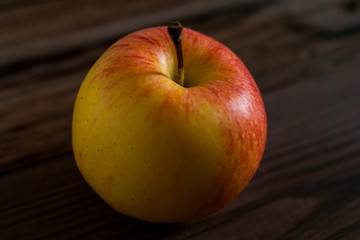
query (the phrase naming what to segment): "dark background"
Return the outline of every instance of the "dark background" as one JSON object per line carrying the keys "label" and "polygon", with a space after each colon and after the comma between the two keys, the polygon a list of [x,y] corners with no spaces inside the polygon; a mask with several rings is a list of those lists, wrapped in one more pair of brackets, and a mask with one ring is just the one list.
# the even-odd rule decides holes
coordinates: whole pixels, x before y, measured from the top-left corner
{"label": "dark background", "polygon": [[[121,1],[109,0],[77,1],[69,0],[2,0],[0,7],[0,239],[234,239],[360,239],[360,0],[293,0],[283,1],[249,0],[170,1],[160,0]],[[231,48],[246,64],[256,80],[263,95],[268,118],[268,139],[264,157],[257,173],[242,194],[229,206],[217,215],[199,221],[179,224],[152,224],[136,220],[115,212],[100,199],[83,180],[76,167],[71,148],[71,125],[72,109],[77,91],[85,75],[99,55],[118,39],[128,33],[145,27],[165,25],[173,19],[180,19],[185,26],[209,35]]]}

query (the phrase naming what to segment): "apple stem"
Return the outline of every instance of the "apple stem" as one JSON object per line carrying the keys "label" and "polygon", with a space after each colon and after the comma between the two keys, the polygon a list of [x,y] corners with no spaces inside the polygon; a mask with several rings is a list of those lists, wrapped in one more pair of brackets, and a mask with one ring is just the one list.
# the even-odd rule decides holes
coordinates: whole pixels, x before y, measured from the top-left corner
{"label": "apple stem", "polygon": [[183,60],[182,43],[182,39],[181,34],[183,29],[182,25],[178,20],[174,20],[168,27],[168,32],[174,44],[176,51],[177,60],[178,68],[178,72],[175,80],[179,85],[184,86],[184,73]]}

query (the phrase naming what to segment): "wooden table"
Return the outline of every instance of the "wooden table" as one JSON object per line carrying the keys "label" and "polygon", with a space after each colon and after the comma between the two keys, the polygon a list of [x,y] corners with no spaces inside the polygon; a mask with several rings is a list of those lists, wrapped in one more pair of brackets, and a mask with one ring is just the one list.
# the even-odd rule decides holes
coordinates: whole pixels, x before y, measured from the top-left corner
{"label": "wooden table", "polygon": [[[46,1],[3,0],[0,6],[0,239],[236,239],[360,239],[360,1],[355,0],[280,1],[252,0],[167,1],[163,0],[118,1],[106,0],[79,1],[63,0]],[[86,73],[94,62],[109,45],[127,33],[146,27],[166,24],[175,18],[181,20],[185,26],[198,30],[226,44],[245,62],[256,80],[263,95],[268,117],[268,139],[264,157],[256,175],[240,196],[225,209],[216,215],[199,221],[177,224],[156,224],[139,221],[117,213],[102,201],[83,180],[74,162],[71,144],[71,120],[74,101],[78,89]]]}

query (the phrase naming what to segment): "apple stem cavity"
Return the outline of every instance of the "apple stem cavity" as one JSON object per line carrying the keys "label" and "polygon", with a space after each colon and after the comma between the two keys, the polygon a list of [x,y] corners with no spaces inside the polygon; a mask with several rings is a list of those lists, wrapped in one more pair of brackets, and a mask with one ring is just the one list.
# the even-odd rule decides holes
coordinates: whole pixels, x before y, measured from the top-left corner
{"label": "apple stem cavity", "polygon": [[168,27],[168,32],[174,44],[176,50],[177,64],[178,70],[177,75],[175,79],[175,82],[182,86],[184,86],[184,74],[183,59],[182,42],[182,38],[181,34],[183,29],[182,25],[178,20],[174,20]]}

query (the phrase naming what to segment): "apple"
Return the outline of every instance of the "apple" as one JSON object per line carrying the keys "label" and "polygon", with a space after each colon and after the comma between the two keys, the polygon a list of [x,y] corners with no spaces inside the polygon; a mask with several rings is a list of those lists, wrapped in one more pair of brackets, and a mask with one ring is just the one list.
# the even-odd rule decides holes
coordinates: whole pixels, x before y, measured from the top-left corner
{"label": "apple", "polygon": [[112,45],[95,63],[84,80],[77,95],[73,114],[72,137],[74,154],[78,168],[86,181],[112,208],[128,216],[150,222],[182,222],[206,217],[218,212],[236,198],[253,176],[261,160],[264,151],[267,131],[267,124],[263,101],[257,86],[248,70],[239,58],[224,45],[209,37],[188,28],[182,28],[178,22],[174,22],[169,28],[163,27],[149,28],[132,33],[122,38]]}

